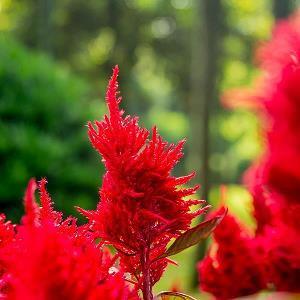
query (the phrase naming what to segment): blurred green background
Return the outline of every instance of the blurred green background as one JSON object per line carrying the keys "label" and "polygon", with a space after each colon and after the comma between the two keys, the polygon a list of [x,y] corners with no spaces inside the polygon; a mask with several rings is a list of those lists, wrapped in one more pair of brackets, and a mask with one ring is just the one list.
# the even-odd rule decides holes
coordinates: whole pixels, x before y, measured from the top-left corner
{"label": "blurred green background", "polygon": [[[226,184],[229,188],[228,196],[230,209],[248,224],[254,225],[249,215],[250,197],[241,184],[241,176],[253,159],[258,156],[263,147],[257,119],[251,112],[240,109],[232,111],[224,109],[219,101],[223,91],[236,87],[250,85],[258,72],[253,61],[253,51],[258,44],[269,37],[274,23],[278,19],[285,17],[297,7],[299,1],[281,0],[44,0],[0,0],[0,209],[16,222],[22,214],[22,195],[30,177],[48,177],[49,190],[58,208],[69,214],[76,214],[73,205],[79,205],[88,209],[94,208],[98,200],[98,188],[101,184],[103,168],[99,157],[89,144],[85,125],[87,121],[101,118],[106,110],[104,102],[105,88],[113,66],[119,64],[121,71],[120,78],[123,106],[129,114],[139,115],[142,124],[149,128],[155,123],[166,140],[174,142],[187,136],[186,157],[175,170],[176,175],[195,170],[199,173],[196,181],[202,183],[201,196],[217,206],[220,184]],[[180,268],[171,267],[157,289],[168,289],[173,286],[186,291],[193,288],[194,264],[201,251],[194,248],[179,256]]]}

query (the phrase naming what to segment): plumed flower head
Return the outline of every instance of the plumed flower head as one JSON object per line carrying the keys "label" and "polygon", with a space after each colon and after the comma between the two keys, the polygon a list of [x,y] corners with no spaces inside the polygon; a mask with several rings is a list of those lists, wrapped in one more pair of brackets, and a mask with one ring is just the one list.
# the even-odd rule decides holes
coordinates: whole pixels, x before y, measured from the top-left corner
{"label": "plumed flower head", "polygon": [[224,300],[253,294],[264,288],[266,284],[261,265],[262,261],[262,256],[255,242],[251,237],[245,228],[240,225],[232,215],[226,215],[220,226],[215,229],[213,236],[213,243],[208,255],[200,262],[198,266],[200,285],[201,289],[214,295],[218,300]]}
{"label": "plumed flower head", "polygon": [[[115,67],[107,89],[106,97],[109,113],[102,121],[95,121],[94,124],[88,123],[90,140],[95,149],[101,154],[106,169],[100,194],[101,199],[96,211],[89,212],[81,210],[89,219],[93,229],[104,242],[114,245],[118,249],[127,270],[139,279],[141,268],[140,264],[141,256],[145,254],[151,260],[163,252],[170,239],[189,228],[192,219],[204,211],[191,212],[190,207],[201,202],[194,200],[184,200],[185,197],[194,194],[198,187],[188,188],[181,188],[180,185],[186,184],[195,174],[177,178],[171,175],[171,171],[183,154],[182,150],[184,141],[180,141],[177,145],[167,143],[157,132],[155,126],[150,133],[147,129],[139,127],[137,117],[124,116],[124,112],[118,108],[122,99],[118,95],[118,84],[117,79],[119,68]],[[148,266],[152,270],[150,275],[152,284],[159,279],[167,261],[164,259]]]}
{"label": "plumed flower head", "polygon": [[34,180],[30,181],[24,199],[26,213],[23,219],[23,223],[17,227],[16,237],[9,247],[10,252],[9,256],[2,256],[6,264],[6,268],[3,278],[5,285],[2,297],[9,300],[20,299],[29,300],[68,299],[77,300],[85,299],[90,300],[95,299],[124,300],[131,299],[131,293],[124,280],[121,273],[111,274],[109,271],[113,263],[113,259],[97,245],[89,232],[83,227],[77,227],[75,219],[62,220],[62,214],[54,211],[51,199],[46,189],[46,181],[44,178],[39,185],[41,207],[35,202],[34,195],[36,184]]}

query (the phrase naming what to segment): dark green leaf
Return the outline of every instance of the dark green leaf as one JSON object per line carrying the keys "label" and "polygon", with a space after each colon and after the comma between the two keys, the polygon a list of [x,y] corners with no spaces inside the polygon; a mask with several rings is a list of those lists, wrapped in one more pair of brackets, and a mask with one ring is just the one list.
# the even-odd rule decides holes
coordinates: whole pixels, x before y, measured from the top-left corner
{"label": "dark green leaf", "polygon": [[178,237],[174,242],[167,250],[166,252],[159,256],[159,259],[174,255],[192,246],[197,244],[208,237],[210,234],[222,220],[226,214],[227,212],[225,209],[223,215],[219,215],[201,223],[198,225],[188,230]]}

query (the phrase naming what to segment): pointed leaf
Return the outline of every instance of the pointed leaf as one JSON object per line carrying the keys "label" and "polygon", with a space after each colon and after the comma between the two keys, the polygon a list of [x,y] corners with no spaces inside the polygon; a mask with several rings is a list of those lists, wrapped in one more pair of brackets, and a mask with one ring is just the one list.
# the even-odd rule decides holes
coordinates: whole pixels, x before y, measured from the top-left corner
{"label": "pointed leaf", "polygon": [[203,222],[196,226],[188,230],[178,237],[170,247],[161,255],[157,258],[159,259],[174,255],[192,246],[197,244],[208,237],[210,234],[222,220],[228,211],[226,209],[223,214],[214,217],[208,220]]}
{"label": "pointed leaf", "polygon": [[196,299],[188,295],[182,293],[174,292],[162,292],[154,298],[156,299],[154,300],[196,300]]}

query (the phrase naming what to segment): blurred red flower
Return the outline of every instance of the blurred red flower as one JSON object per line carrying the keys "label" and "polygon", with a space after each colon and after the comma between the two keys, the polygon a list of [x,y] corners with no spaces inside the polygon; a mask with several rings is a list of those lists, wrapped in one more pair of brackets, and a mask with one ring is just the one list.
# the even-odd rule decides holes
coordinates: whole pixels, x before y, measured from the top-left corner
{"label": "blurred red flower", "polygon": [[[300,11],[298,11],[287,19],[279,22],[274,29],[271,40],[265,43],[258,49],[256,57],[262,73],[252,91],[242,89],[237,92],[231,91],[225,95],[225,102],[231,97],[229,104],[236,100],[241,104],[248,107],[252,106],[260,112],[260,116],[263,123],[263,132],[266,139],[266,150],[255,167],[252,167],[248,174],[247,183],[253,196],[254,216],[257,222],[256,241],[257,246],[264,254],[264,266],[266,270],[267,280],[276,290],[296,292],[300,292],[299,277],[300,279],[299,248],[300,222],[299,218],[300,212],[300,133],[300,94],[299,90],[300,76]],[[258,105],[248,105],[251,101]]]}
{"label": "blurred red flower", "polygon": [[200,285],[201,290],[211,293],[219,300],[224,300],[253,294],[265,288],[266,286],[266,279],[264,273],[264,268],[262,263],[264,258],[263,254],[253,238],[245,228],[239,224],[235,218],[231,215],[227,214],[220,225],[215,230],[213,234],[213,242],[207,255],[198,265]]}

